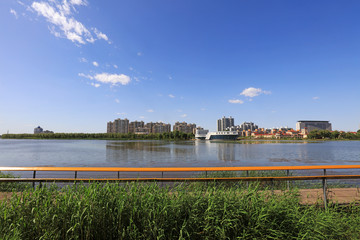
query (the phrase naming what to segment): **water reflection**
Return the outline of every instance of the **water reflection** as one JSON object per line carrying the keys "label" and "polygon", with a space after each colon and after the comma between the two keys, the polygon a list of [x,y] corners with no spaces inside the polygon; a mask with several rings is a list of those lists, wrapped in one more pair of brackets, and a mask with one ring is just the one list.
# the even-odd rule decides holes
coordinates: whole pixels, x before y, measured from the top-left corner
{"label": "water reflection", "polygon": [[218,159],[222,161],[234,161],[235,159],[235,150],[234,143],[219,143],[217,144],[218,152]]}

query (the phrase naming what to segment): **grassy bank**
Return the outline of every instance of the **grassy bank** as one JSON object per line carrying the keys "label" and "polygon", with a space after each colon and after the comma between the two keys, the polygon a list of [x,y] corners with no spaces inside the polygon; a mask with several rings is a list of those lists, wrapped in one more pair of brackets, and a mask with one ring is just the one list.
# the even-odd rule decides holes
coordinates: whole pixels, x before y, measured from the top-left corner
{"label": "grassy bank", "polygon": [[9,200],[2,202],[0,206],[0,239],[7,239],[233,239],[237,238],[252,239],[358,239],[360,235],[360,206],[351,205],[344,208],[334,205],[325,210],[318,206],[300,206],[296,192],[288,192],[281,195],[273,195],[269,192],[260,191],[252,184],[248,189],[210,184],[200,186],[184,185],[173,188],[162,188],[155,184],[147,184],[133,183],[128,185],[106,184],[77,185],[59,190],[55,188],[39,188],[35,190],[26,190],[20,195],[15,195]]}

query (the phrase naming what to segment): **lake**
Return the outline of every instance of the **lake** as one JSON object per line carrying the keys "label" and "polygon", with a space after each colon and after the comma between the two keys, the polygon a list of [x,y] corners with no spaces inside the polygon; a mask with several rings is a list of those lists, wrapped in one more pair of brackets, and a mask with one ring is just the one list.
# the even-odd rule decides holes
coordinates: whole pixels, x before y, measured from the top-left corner
{"label": "lake", "polygon": [[344,164],[360,164],[360,141],[327,141],[323,142],[271,141],[244,141],[240,143],[199,141],[182,141],[178,142],[162,141],[125,141],[103,140],[24,140],[0,139],[0,166],[45,166],[68,167],[205,167],[236,166],[281,166]]}

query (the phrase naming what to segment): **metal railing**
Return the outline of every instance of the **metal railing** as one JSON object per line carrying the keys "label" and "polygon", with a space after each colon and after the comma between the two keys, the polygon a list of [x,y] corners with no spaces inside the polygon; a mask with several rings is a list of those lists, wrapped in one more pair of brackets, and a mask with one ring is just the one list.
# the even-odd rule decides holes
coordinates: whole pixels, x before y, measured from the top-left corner
{"label": "metal railing", "polygon": [[[319,165],[317,166],[274,166],[252,167],[168,167],[147,168],[107,167],[0,167],[0,171],[11,172],[28,171],[33,172],[32,178],[0,178],[0,182],[32,182],[34,187],[36,182],[41,184],[43,182],[102,182],[121,182],[138,181],[177,182],[186,181],[190,182],[227,181],[283,181],[287,181],[288,189],[290,181],[301,180],[322,180],[322,186],[324,197],[324,205],[327,206],[327,179],[360,179],[360,175],[328,174],[327,170],[354,169],[360,169],[360,165]],[[78,172],[112,172],[117,173],[117,177],[111,178],[78,178]],[[161,177],[154,177],[120,178],[120,172],[161,172]],[[37,172],[74,172],[74,178],[53,178],[36,177]],[[246,172],[246,177],[208,177],[208,172],[222,172],[224,171],[241,171]],[[281,170],[286,171],[286,176],[249,177],[249,171],[278,171]],[[164,177],[164,172],[204,172],[206,177]],[[290,176],[290,171],[295,171],[297,170],[322,170],[323,174],[321,175],[303,176]]]}

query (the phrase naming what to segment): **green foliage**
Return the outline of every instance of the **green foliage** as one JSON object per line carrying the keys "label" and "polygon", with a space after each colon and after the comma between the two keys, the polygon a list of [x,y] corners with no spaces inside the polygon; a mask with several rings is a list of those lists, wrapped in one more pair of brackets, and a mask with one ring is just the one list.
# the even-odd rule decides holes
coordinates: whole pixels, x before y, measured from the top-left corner
{"label": "green foliage", "polygon": [[308,138],[311,139],[341,139],[356,140],[360,140],[360,135],[359,130],[357,133],[349,132],[330,131],[326,130],[313,130],[308,134]]}
{"label": "green foliage", "polygon": [[52,133],[30,134],[3,134],[1,137],[4,139],[93,139],[126,140],[189,140],[195,137],[192,133],[189,134],[176,131],[168,133],[147,134],[143,134],[145,135],[139,134],[129,133],[125,134],[115,133]]}
{"label": "green foliage", "polygon": [[351,205],[345,208],[334,205],[325,210],[316,206],[306,206],[300,205],[296,192],[285,192],[279,195],[273,195],[266,191],[259,191],[258,187],[252,185],[248,188],[210,186],[206,188],[189,190],[184,184],[173,188],[162,188],[155,184],[147,184],[133,183],[128,185],[108,184],[100,184],[78,185],[66,188],[60,191],[55,188],[44,187],[25,191],[20,195],[14,194],[11,199],[0,203],[0,239],[234,239],[238,238],[243,239],[359,239],[360,207],[355,205]]}
{"label": "green foliage", "polygon": [[[0,182],[0,192],[7,192],[18,191],[22,191],[30,187],[31,185],[26,183],[10,182],[8,183],[4,182]],[[0,178],[15,178],[15,176],[13,174],[9,173],[0,172]]]}

